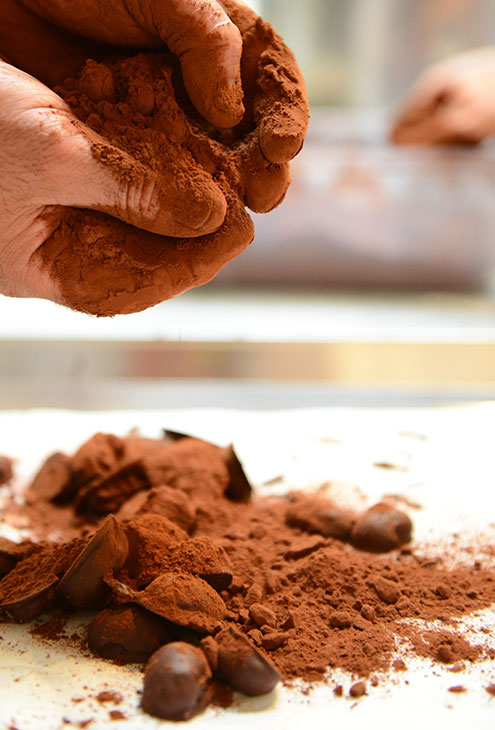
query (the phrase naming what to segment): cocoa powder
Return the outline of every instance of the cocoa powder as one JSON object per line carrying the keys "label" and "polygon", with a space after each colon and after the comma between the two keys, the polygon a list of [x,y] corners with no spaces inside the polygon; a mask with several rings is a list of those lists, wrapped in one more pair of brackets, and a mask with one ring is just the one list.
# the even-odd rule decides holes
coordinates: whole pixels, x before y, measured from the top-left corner
{"label": "cocoa powder", "polygon": [[[91,148],[96,159],[130,183],[138,176],[155,175],[160,197],[171,214],[166,220],[170,236],[161,236],[149,222],[145,231],[111,217],[106,213],[66,208],[57,229],[41,248],[42,261],[58,284],[64,305],[101,316],[138,311],[211,280],[226,263],[243,251],[253,238],[254,230],[245,206],[256,212],[268,212],[283,200],[290,181],[288,162],[300,149],[307,129],[309,114],[303,79],[291,52],[269,24],[257,18],[247,7],[224,4],[243,35],[242,75],[245,115],[235,129],[219,130],[201,118],[188,99],[178,60],[172,53],[148,53],[130,57],[114,54],[99,60],[88,60],[80,74],[55,88],[82,122],[95,133]],[[198,237],[196,231],[208,214],[213,180],[218,186],[219,206],[222,193],[227,204],[225,220],[216,232]],[[205,78],[212,76],[210,66],[215,60],[205,57]]]}
{"label": "cocoa powder", "polygon": [[[372,525],[377,542],[366,551],[353,546],[352,525],[366,523],[366,514],[351,514],[318,494],[314,498],[315,520],[311,507],[311,496],[295,494],[273,498],[252,496],[248,501],[234,501],[226,461],[233,456],[226,450],[186,436],[152,442],[131,437],[120,440],[110,459],[97,458],[112,436],[100,435],[86,444],[59,477],[70,481],[80,472],[81,451],[88,466],[81,486],[61,483],[49,492],[28,490],[31,504],[13,508],[30,517],[32,529],[41,536],[47,528],[47,514],[61,535],[98,529],[99,516],[78,514],[78,491],[92,484],[102,485],[101,475],[114,469],[132,453],[133,458],[153,459],[147,482],[129,501],[142,495],[137,512],[117,521],[127,538],[128,554],[124,563],[120,560],[103,577],[111,593],[107,595],[107,607],[92,620],[91,647],[112,643],[125,656],[127,623],[134,605],[146,616],[159,620],[170,640],[200,643],[219,687],[242,681],[220,671],[218,642],[232,636],[228,668],[242,661],[231,648],[238,645],[272,679],[276,671],[287,681],[299,678],[309,681],[331,678],[334,667],[345,670],[361,680],[352,686],[351,697],[371,692],[378,671],[405,671],[407,655],[422,656],[452,669],[485,658],[495,658],[495,649],[485,640],[472,643],[457,628],[458,619],[495,604],[495,572],[490,549],[476,555],[473,564],[442,565],[442,558],[424,558],[405,543],[391,551],[388,539],[397,524],[406,524],[406,516],[381,506],[368,512],[381,518]],[[87,535],[59,545],[49,543],[31,544],[30,553],[16,555],[17,563],[0,582],[0,609],[5,616],[27,620],[11,613],[11,603],[44,589],[47,574],[51,580],[49,601],[35,607],[42,611],[55,603],[64,609],[63,593],[56,586],[92,542]],[[328,535],[328,523],[335,527],[335,515],[341,515],[346,525],[339,539]],[[151,499],[163,488],[182,496],[171,504],[170,496],[162,502]],[[133,632],[132,656],[139,654],[139,632]],[[56,495],[72,493],[72,502],[61,506]],[[183,510],[176,507],[187,502],[188,532],[184,530]],[[304,506],[301,520],[296,520],[294,508],[298,503]],[[442,628],[421,628],[430,621],[440,622]],[[88,580],[81,574],[83,594]],[[99,640],[101,624],[105,639]],[[371,688],[360,682],[368,678]],[[31,604],[28,618],[35,615]]]}

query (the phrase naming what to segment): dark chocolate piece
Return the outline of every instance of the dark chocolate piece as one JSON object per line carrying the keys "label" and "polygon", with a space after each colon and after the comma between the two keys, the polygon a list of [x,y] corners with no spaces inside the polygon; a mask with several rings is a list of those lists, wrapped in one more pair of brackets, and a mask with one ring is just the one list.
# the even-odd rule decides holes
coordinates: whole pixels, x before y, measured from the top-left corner
{"label": "dark chocolate piece", "polygon": [[236,453],[232,445],[222,449],[229,475],[229,483],[225,493],[226,497],[234,501],[247,502],[251,497],[252,491],[252,487],[244,471],[242,464],[238,458]]}
{"label": "dark chocolate piece", "polygon": [[68,501],[72,498],[74,491],[74,486],[72,480],[72,474],[71,459],[65,453],[57,452],[49,456],[35,476],[26,493],[26,498],[29,504],[39,500],[64,502]]}
{"label": "dark chocolate piece", "polygon": [[143,461],[139,459],[121,465],[114,469],[107,470],[102,476],[79,489],[75,503],[75,509],[81,513],[88,513],[96,515],[104,515],[118,510],[127,499],[137,493],[150,487],[150,481]]}
{"label": "dark chocolate piece", "polygon": [[77,489],[83,486],[92,480],[100,477],[110,469],[114,469],[125,454],[125,445],[123,439],[112,434],[96,433],[78,449],[72,458],[72,466],[74,477],[74,482]]}
{"label": "dark chocolate piece", "polygon": [[366,694],[366,685],[365,683],[361,681],[356,683],[352,685],[349,691],[349,695],[354,698],[358,698]]}
{"label": "dark chocolate piece", "polygon": [[13,475],[13,470],[12,468],[13,460],[6,456],[0,455],[0,485],[5,484],[12,479]]}
{"label": "dark chocolate piece", "polygon": [[10,572],[16,565],[19,561],[27,557],[40,547],[30,541],[24,541],[20,543],[16,543],[6,538],[0,537],[0,578],[2,578]]}
{"label": "dark chocolate piece", "polygon": [[250,696],[257,696],[271,692],[280,680],[281,676],[271,661],[249,642],[247,638],[233,627],[229,626],[218,633],[214,638],[219,646],[218,655],[218,667],[220,672],[233,689]]}
{"label": "dark chocolate piece", "polygon": [[123,663],[138,662],[146,662],[151,655],[161,646],[171,641],[171,633],[170,628],[166,621],[154,614],[135,604],[125,604],[117,606],[113,606],[100,611],[93,619],[88,627],[88,646],[95,653],[105,658],[113,659]]}
{"label": "dark chocolate piece", "polygon": [[28,622],[53,606],[55,597],[56,588],[59,582],[58,576],[49,573],[38,581],[35,587],[30,586],[26,588],[22,586],[18,589],[19,596],[15,598],[13,597],[6,601],[1,603],[0,608],[2,614],[11,619],[18,622]]}
{"label": "dark chocolate piece", "polygon": [[186,433],[169,429],[162,429],[163,435],[164,440],[167,440],[172,442],[180,440],[186,438],[194,438],[190,434],[186,434]]}
{"label": "dark chocolate piece", "polygon": [[408,516],[404,513],[384,503],[378,503],[362,514],[358,519],[352,531],[351,542],[358,548],[372,552],[388,552],[410,541],[412,532],[412,523]]}
{"label": "dark chocolate piece", "polygon": [[128,555],[128,541],[122,525],[112,516],[108,516],[86,546],[63,576],[57,590],[72,605],[76,607],[98,607],[105,599],[109,590],[103,580],[104,573],[119,570],[123,565]]}
{"label": "dark chocolate piece", "polygon": [[144,686],[141,704],[144,711],[151,715],[164,719],[177,721],[190,719],[204,709],[208,702],[208,689],[212,674],[203,652],[199,649],[183,642],[175,642],[164,646],[152,655],[145,669]]}

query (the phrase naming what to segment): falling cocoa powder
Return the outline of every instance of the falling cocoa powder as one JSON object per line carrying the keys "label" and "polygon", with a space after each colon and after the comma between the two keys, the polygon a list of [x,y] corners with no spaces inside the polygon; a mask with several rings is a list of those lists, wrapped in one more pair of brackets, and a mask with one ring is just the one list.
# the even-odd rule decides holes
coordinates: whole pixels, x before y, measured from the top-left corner
{"label": "falling cocoa powder", "polygon": [[[472,643],[457,628],[457,619],[495,604],[495,572],[488,549],[472,563],[443,568],[441,559],[422,558],[410,544],[390,551],[389,537],[410,540],[409,523],[394,510],[382,509],[352,515],[316,494],[313,511],[309,494],[235,500],[240,494],[230,483],[237,478],[226,466],[232,454],[209,443],[186,437],[153,441],[131,437],[120,439],[100,433],[68,460],[68,468],[58,472],[59,483],[47,491],[28,489],[30,504],[13,509],[30,517],[32,529],[46,535],[47,515],[59,534],[72,536],[65,544],[32,543],[29,551],[20,555],[0,583],[0,612],[23,621],[54,604],[64,611],[64,593],[59,587],[95,542],[105,525],[118,524],[128,551],[103,576],[109,590],[106,607],[95,616],[89,630],[90,647],[104,656],[145,660],[157,646],[148,640],[149,628],[157,624],[165,642],[176,641],[200,645],[213,674],[212,697],[226,684],[237,689],[248,681],[252,692],[283,679],[325,680],[336,667],[354,675],[351,697],[372,692],[378,671],[405,671],[407,655],[422,656],[453,671],[462,664],[495,657],[495,649],[486,638]],[[117,469],[130,456],[147,464],[147,482],[128,500],[138,505],[125,518],[101,517],[99,489],[108,494],[103,476]],[[379,513],[380,519],[372,524],[376,540],[368,552],[353,546],[351,526]],[[79,493],[93,486],[97,514],[78,512]],[[28,604],[28,614],[13,615],[12,604],[25,609],[23,601],[39,592],[44,599],[46,575],[51,585],[48,599]],[[341,515],[348,526],[339,539],[328,535],[328,524],[335,525],[335,515]],[[242,666],[241,653],[260,674],[245,670],[246,680],[237,677],[233,667]],[[80,589],[86,595],[90,577],[79,569]],[[58,494],[71,494],[71,502],[61,506]],[[296,504],[304,505],[301,521],[294,518]],[[408,530],[395,532],[396,524],[408,524]],[[168,490],[163,501],[155,499],[162,489]],[[127,496],[130,490],[123,484],[122,493]]]}
{"label": "falling cocoa powder", "polygon": [[[304,82],[293,55],[272,28],[245,7],[225,4],[243,37],[242,75],[245,116],[233,130],[220,130],[205,121],[192,106],[185,89],[178,59],[171,53],[148,53],[130,57],[115,55],[96,61],[88,60],[78,77],[68,79],[55,90],[65,99],[79,120],[95,133],[92,145],[93,156],[103,164],[118,171],[119,177],[130,183],[138,176],[155,177],[158,199],[166,201],[168,237],[158,235],[160,224],[147,222],[146,231],[97,211],[66,209],[56,230],[41,248],[41,258],[60,288],[62,302],[72,308],[102,316],[139,311],[211,280],[226,263],[243,251],[253,238],[254,230],[245,206],[256,212],[268,212],[282,201],[290,183],[288,161],[301,149],[309,118]],[[197,230],[211,213],[212,180],[216,185],[217,208],[226,207],[225,219],[216,232],[197,237]],[[137,214],[131,223],[142,224]],[[211,69],[205,69],[205,76],[211,76]]]}

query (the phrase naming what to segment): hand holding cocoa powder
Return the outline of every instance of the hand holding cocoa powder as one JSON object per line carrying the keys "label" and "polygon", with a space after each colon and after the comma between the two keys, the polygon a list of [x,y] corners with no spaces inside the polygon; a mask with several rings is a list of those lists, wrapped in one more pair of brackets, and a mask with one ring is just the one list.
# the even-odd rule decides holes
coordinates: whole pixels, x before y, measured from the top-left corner
{"label": "hand holding cocoa powder", "polygon": [[[0,8],[0,53],[14,65],[0,62],[0,179],[8,181],[0,189],[0,291],[13,296],[39,296],[100,316],[138,311],[208,281],[251,242],[254,230],[244,207],[264,213],[283,201],[289,182],[288,162],[301,149],[309,118],[304,82],[292,54],[272,28],[237,0],[218,2],[214,0],[112,0],[106,3],[76,0],[69,5],[61,0],[6,0]],[[167,50],[165,53],[123,58],[122,46]],[[56,87],[57,95],[39,81]],[[118,51],[104,44],[119,44]]]}

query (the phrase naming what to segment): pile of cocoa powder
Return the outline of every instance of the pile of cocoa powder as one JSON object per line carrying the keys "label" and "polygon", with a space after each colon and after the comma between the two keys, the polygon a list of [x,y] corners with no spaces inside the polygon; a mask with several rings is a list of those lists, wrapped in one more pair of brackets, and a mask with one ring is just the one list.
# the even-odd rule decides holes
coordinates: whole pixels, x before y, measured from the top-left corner
{"label": "pile of cocoa powder", "polygon": [[[40,542],[0,543],[0,612],[10,620],[27,621],[48,610],[99,609],[88,630],[89,649],[117,662],[144,661],[162,645],[173,647],[177,643],[201,647],[217,690],[208,698],[225,697],[226,688],[242,689],[243,683],[219,664],[222,652],[243,649],[273,676],[286,680],[331,680],[333,668],[345,670],[361,681],[352,685],[352,697],[371,692],[378,671],[404,671],[411,656],[428,657],[456,671],[480,658],[495,658],[495,651],[488,641],[472,645],[456,626],[457,619],[495,604],[495,571],[488,558],[450,568],[442,566],[442,558],[421,557],[410,542],[412,526],[408,516],[383,502],[357,515],[320,493],[291,493],[282,497],[256,497],[234,450],[166,430],[162,440],[96,434],[71,457],[57,452],[48,459],[25,492],[25,505],[11,505],[3,516],[9,519],[22,513]],[[442,628],[421,628],[421,622],[439,621]],[[58,617],[53,624],[53,636],[61,636]]]}
{"label": "pile of cocoa powder", "polygon": [[[62,303],[72,308],[101,316],[139,311],[211,280],[221,268],[247,247],[254,237],[254,227],[245,207],[257,212],[268,212],[283,200],[290,181],[288,162],[301,148],[309,120],[305,85],[293,55],[270,25],[246,7],[234,5],[229,11],[244,40],[241,67],[245,114],[235,129],[216,129],[198,114],[186,94],[178,58],[167,51],[130,56],[116,53],[87,61],[77,78],[70,78],[54,90],[63,97],[79,120],[96,133],[91,152],[102,163],[116,170],[121,179],[129,179],[144,170],[157,175],[161,195],[171,209],[176,237],[161,236],[135,227],[101,212],[67,208],[56,231],[41,248],[42,260],[59,286]],[[228,202],[225,221],[215,233],[191,238],[206,212],[207,188],[213,179]],[[138,168],[129,164],[127,155],[138,161]]]}

